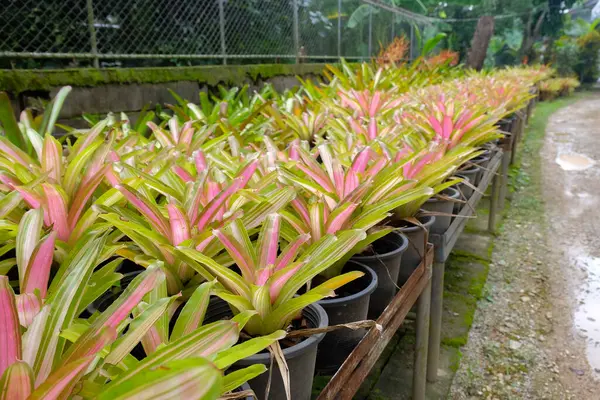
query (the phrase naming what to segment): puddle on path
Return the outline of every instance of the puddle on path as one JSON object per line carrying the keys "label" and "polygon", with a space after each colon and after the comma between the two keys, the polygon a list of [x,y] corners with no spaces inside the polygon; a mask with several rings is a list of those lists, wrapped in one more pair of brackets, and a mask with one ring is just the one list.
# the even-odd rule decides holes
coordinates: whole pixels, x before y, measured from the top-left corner
{"label": "puddle on path", "polygon": [[600,379],[600,373],[596,372],[600,370],[600,258],[583,255],[578,255],[575,259],[576,266],[579,267],[587,273],[587,278],[583,285],[579,288],[578,299],[579,306],[575,312],[574,319],[574,323],[579,335],[587,341],[587,357],[592,369],[596,370],[595,378]]}
{"label": "puddle on path", "polygon": [[556,159],[556,163],[564,170],[569,171],[579,171],[584,170],[594,165],[595,161],[584,155],[573,153],[568,154],[559,154]]}

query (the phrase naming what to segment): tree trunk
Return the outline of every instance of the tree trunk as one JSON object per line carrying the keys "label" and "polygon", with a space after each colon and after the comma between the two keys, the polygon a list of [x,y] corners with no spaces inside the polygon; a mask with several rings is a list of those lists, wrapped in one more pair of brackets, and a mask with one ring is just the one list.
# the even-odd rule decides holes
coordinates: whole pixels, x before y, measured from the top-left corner
{"label": "tree trunk", "polygon": [[535,26],[533,26],[533,11],[529,15],[528,22],[525,27],[524,36],[521,47],[519,50],[519,57],[522,62],[527,59],[531,59],[531,54],[533,47],[533,45],[540,35],[542,24],[547,14],[547,10],[544,10],[539,16]]}
{"label": "tree trunk", "polygon": [[489,43],[494,31],[494,18],[491,16],[482,16],[478,21],[476,29],[471,43],[471,47],[468,54],[467,66],[480,71],[483,67]]}

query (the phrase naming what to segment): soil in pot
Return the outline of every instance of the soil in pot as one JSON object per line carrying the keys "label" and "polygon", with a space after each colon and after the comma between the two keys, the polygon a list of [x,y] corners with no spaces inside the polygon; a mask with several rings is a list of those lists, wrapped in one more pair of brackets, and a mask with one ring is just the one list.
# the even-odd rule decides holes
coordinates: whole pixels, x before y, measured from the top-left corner
{"label": "soil in pot", "polygon": [[450,225],[455,204],[462,204],[454,200],[458,200],[460,197],[459,191],[454,188],[450,187],[439,193],[443,196],[452,199],[452,200],[442,198],[443,197],[435,196],[429,199],[422,207],[424,210],[436,213],[435,218],[435,222],[431,225],[430,232],[437,234],[444,234]]}
{"label": "soil in pot", "polygon": [[351,260],[356,261],[369,267],[374,270],[377,275],[378,281],[378,285],[374,292],[371,294],[369,306],[368,318],[376,320],[391,301],[398,289],[397,284],[402,257],[408,246],[408,240],[405,235],[398,232],[391,232],[391,233],[375,241],[368,250],[359,255],[353,256]]}
{"label": "soil in pot", "polygon": [[[351,260],[344,266],[343,272],[358,271],[364,272],[364,276],[345,285],[336,291],[338,297],[325,299],[318,302],[327,313],[329,320],[329,325],[334,325],[366,320],[368,316],[370,298],[378,285],[378,277],[374,270],[361,263]],[[349,355],[365,334],[367,330],[363,329],[354,330],[342,328],[328,333],[318,347],[316,371],[322,374],[334,373]]]}
{"label": "soil in pot", "polygon": [[[292,400],[310,400],[318,345],[326,334],[322,333],[308,337],[294,345],[286,347],[280,341],[289,370],[291,385]],[[324,328],[328,326],[328,317],[326,312],[319,304],[313,304],[303,309],[301,324],[307,328]],[[214,322],[218,320],[231,318],[233,314],[227,303],[217,298],[212,298],[205,318],[205,323]],[[286,400],[286,396],[282,378],[277,365],[273,360],[271,382],[268,400]],[[233,369],[245,368],[251,365],[262,364],[269,368],[271,364],[271,354],[266,351],[251,356],[234,364]],[[268,371],[248,382],[258,399],[264,399],[269,379]]]}
{"label": "soil in pot", "polygon": [[401,225],[398,230],[406,236],[408,240],[408,246],[402,258],[398,281],[398,285],[401,286],[405,283],[421,262],[426,250],[426,243],[428,239],[428,233],[436,218],[435,216],[422,216],[417,218],[422,225],[422,226],[415,225],[408,222],[404,222],[402,227]]}

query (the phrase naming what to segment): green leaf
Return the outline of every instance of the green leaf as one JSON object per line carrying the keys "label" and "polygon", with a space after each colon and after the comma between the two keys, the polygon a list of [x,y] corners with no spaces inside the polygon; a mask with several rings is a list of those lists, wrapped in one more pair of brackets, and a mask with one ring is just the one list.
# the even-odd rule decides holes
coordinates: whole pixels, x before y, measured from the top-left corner
{"label": "green leaf", "polygon": [[125,371],[109,384],[107,386],[107,390],[131,379],[141,372],[158,368],[168,362],[193,356],[198,357],[212,357],[219,352],[231,347],[238,341],[237,324],[231,321],[219,321],[204,326],[187,335],[180,338],[160,348],[155,352],[142,360],[135,368]]}
{"label": "green leaf", "polygon": [[166,400],[174,398],[196,400],[194,399],[210,400],[217,399],[223,389],[223,379],[221,371],[208,361],[201,358],[189,358],[182,360],[176,360],[165,363],[152,370],[148,368],[138,372],[127,380],[120,380],[118,384],[112,384],[99,394],[96,400],[143,400],[150,399],[157,400],[162,399]]}
{"label": "green leaf", "polygon": [[39,132],[43,135],[48,134],[53,134],[55,124],[58,117],[61,109],[67,96],[71,92],[72,88],[70,86],[66,86],[61,88],[51,103],[52,107],[50,108],[46,108]]}
{"label": "green leaf", "polygon": [[105,242],[104,236],[99,238],[93,233],[84,236],[68,257],[64,264],[60,267],[59,272],[51,284],[46,303],[52,310],[44,326],[33,365],[33,369],[37,376],[36,383],[41,383],[48,377],[53,367],[57,366],[64,346],[64,339],[59,337],[59,333],[70,325],[76,314],[87,283],[96,264],[96,260]]}
{"label": "green leaf", "polygon": [[430,52],[434,50],[435,48],[447,35],[446,33],[440,32],[434,37],[426,41],[423,47],[422,54],[420,55],[424,56],[427,56]]}
{"label": "green leaf", "polygon": [[205,316],[211,292],[215,282],[205,282],[196,289],[183,308],[176,322],[170,337],[171,340],[175,340],[191,332],[201,326]]}
{"label": "green leaf", "polygon": [[20,130],[15,117],[14,111],[7,93],[3,92],[0,92],[0,123],[4,131],[4,134],[8,139],[12,143],[23,151],[27,151],[26,143]]}
{"label": "green leaf", "polygon": [[267,367],[262,364],[256,364],[249,367],[234,371],[225,376],[223,382],[223,386],[222,393],[226,393],[236,389],[241,386],[248,381],[258,376],[267,371]]}
{"label": "green leaf", "polygon": [[282,330],[278,330],[268,335],[250,339],[229,349],[220,352],[214,360],[215,365],[223,371],[238,361],[260,352],[268,347],[274,342],[282,339],[286,336],[286,332]]}

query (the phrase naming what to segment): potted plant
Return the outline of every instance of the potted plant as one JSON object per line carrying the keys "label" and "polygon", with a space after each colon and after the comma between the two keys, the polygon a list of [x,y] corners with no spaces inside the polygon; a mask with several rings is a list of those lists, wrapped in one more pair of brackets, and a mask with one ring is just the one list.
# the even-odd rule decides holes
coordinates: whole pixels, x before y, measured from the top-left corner
{"label": "potted plant", "polygon": [[[317,276],[335,263],[367,236],[361,229],[341,231],[336,235],[326,234],[318,241],[301,251],[302,246],[310,239],[308,235],[298,235],[290,242],[281,242],[280,235],[282,230],[281,215],[270,214],[261,228],[255,243],[241,221],[236,219],[224,228],[212,232],[225,248],[229,260],[221,258],[224,263],[219,263],[196,250],[179,246],[176,253],[207,280],[217,279],[220,285],[215,291],[216,295],[228,303],[231,309],[222,311],[224,317],[228,313],[238,314],[247,311],[257,311],[246,324],[244,330],[249,336],[266,335],[281,329],[320,328],[327,326],[327,316],[323,309],[316,304],[320,299],[334,295],[334,290],[362,276],[362,272],[349,272],[328,280],[298,295],[299,291]],[[283,343],[283,350],[280,344],[271,348],[279,365],[279,373],[274,374],[270,390],[271,398],[284,398],[292,392],[299,398],[306,399],[310,397],[317,346],[324,334],[317,334],[297,343]],[[238,362],[238,366],[257,364],[271,365],[271,356],[266,352]],[[268,378],[259,377],[249,383],[256,393],[264,393],[267,389]],[[236,265],[239,272],[222,264]]]}

